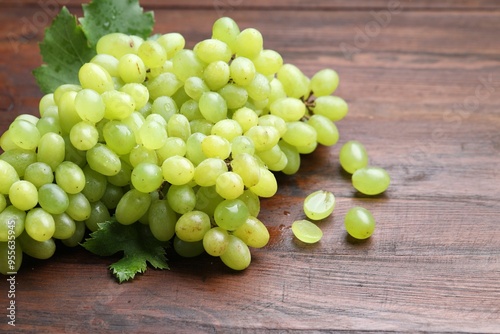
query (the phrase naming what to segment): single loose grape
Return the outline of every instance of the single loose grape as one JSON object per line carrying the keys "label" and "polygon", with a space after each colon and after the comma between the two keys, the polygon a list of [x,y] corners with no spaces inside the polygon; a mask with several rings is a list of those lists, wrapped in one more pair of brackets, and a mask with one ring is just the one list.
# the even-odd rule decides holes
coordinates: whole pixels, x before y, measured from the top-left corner
{"label": "single loose grape", "polygon": [[344,224],[347,232],[353,237],[357,239],[364,239],[368,238],[373,234],[376,224],[375,220],[370,212],[366,209],[362,207],[352,207],[347,213],[345,217]]}
{"label": "single loose grape", "polygon": [[359,169],[367,166],[369,161],[368,155],[365,148],[362,143],[352,140],[345,143],[342,147],[339,153],[339,160],[342,167],[348,173],[352,174]]}
{"label": "single loose grape", "polygon": [[331,192],[327,191],[320,190],[312,193],[307,196],[304,201],[303,206],[304,211],[307,217],[313,220],[320,220],[325,218],[329,216],[333,212],[335,205],[335,197]]}
{"label": "single loose grape", "polygon": [[355,189],[362,193],[366,195],[376,195],[386,191],[390,184],[390,177],[388,173],[383,168],[377,167],[364,167],[355,171],[352,176],[352,183]]}
{"label": "single loose grape", "polygon": [[292,223],[292,231],[295,236],[301,241],[305,243],[310,243],[310,244],[318,242],[322,238],[323,234],[322,230],[315,224],[307,220],[297,220]]}

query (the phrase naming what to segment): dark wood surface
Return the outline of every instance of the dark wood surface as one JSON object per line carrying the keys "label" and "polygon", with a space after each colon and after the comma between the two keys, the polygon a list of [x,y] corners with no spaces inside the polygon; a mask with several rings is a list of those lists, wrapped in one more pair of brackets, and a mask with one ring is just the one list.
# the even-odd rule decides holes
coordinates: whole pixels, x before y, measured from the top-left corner
{"label": "dark wood surface", "polygon": [[[465,332],[500,333],[500,10],[499,1],[400,1],[400,11],[391,14],[388,24],[376,31],[373,12],[385,11],[392,1],[212,1],[189,1],[144,2],[145,9],[155,9],[156,32],[178,31],[185,35],[189,47],[209,36],[212,22],[220,15],[230,15],[243,27],[255,27],[263,33],[266,47],[280,51],[286,62],[295,63],[309,75],[326,66],[337,70],[342,80],[337,93],[348,101],[351,111],[338,125],[341,135],[339,144],[304,157],[299,174],[289,177],[278,175],[280,190],[274,198],[262,201],[261,219],[270,227],[271,241],[266,248],[253,251],[253,263],[245,272],[234,273],[209,256],[188,260],[169,254],[171,271],[149,270],[131,283],[117,284],[106,268],[114,258],[100,258],[80,249],[61,249],[48,261],[27,260],[16,277],[16,328],[7,326],[6,314],[8,285],[4,277],[0,283],[0,332],[65,333],[281,333],[353,331],[380,332]],[[0,132],[5,130],[18,113],[37,113],[37,103],[41,95],[30,72],[41,63],[37,45],[48,22],[42,20],[40,1],[7,1],[0,2]],[[364,142],[373,164],[387,168],[393,181],[386,194],[371,199],[355,193],[348,177],[339,167],[338,152],[341,145],[352,138]],[[338,201],[334,214],[320,224],[325,234],[320,243],[309,247],[293,239],[290,227],[293,220],[303,218],[301,204],[306,194],[321,188],[333,191]],[[346,211],[355,204],[369,208],[377,219],[377,229],[371,239],[358,243],[347,237],[342,223]],[[59,1],[70,4],[74,13],[81,13],[76,1]],[[349,55],[341,50],[341,44],[357,48]]]}

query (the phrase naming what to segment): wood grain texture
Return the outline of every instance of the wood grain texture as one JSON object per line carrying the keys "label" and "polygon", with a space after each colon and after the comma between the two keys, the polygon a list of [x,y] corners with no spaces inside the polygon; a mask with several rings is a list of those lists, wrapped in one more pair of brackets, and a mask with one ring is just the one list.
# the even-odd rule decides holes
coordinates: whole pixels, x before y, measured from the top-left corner
{"label": "wood grain texture", "polygon": [[[338,70],[342,81],[337,94],[349,101],[350,113],[338,125],[342,137],[333,148],[322,147],[304,158],[299,174],[289,177],[277,174],[280,188],[276,197],[262,201],[261,219],[269,226],[272,238],[266,249],[254,250],[252,266],[240,274],[229,271],[216,259],[205,256],[187,261],[169,253],[171,271],[149,270],[131,283],[116,284],[106,268],[114,259],[97,257],[80,249],[61,249],[48,261],[26,260],[16,279],[17,331],[43,333],[143,333],[158,332],[181,333],[250,333],[393,332],[500,333],[500,171],[500,45],[498,41],[500,14],[497,1],[463,1],[413,1],[399,12],[392,14],[386,26],[374,31],[372,8],[384,8],[388,1],[292,1],[289,8],[282,8],[286,2],[247,1],[227,12],[243,27],[255,27],[263,33],[266,47],[280,51],[286,61],[299,65],[308,76],[325,66]],[[30,71],[42,62],[36,46],[43,36],[43,26],[30,29],[28,23],[40,9],[36,1],[7,1],[0,4],[0,132],[4,131],[18,113],[36,113],[40,96]],[[392,176],[391,188],[383,195],[371,198],[356,193],[338,163],[338,149],[350,138],[366,143],[372,164],[386,168]],[[210,35],[210,26],[220,13],[195,0],[155,5],[156,32],[178,31],[185,35],[189,47]],[[334,214],[320,223],[325,238],[317,245],[308,246],[295,241],[289,228],[293,220],[303,218],[301,206],[304,196],[319,188],[333,191],[338,201]],[[342,224],[346,211],[356,204],[370,209],[378,221],[375,235],[363,243],[348,238]],[[6,310],[8,285],[5,279],[0,280],[0,308]],[[10,330],[2,318],[0,332]],[[350,52],[342,52],[342,45],[352,47]]]}

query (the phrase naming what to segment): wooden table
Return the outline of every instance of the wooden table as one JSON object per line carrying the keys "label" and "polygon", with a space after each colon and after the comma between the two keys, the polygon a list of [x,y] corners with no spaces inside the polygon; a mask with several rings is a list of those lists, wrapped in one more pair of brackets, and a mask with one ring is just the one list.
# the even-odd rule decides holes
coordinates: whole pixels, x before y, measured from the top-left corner
{"label": "wooden table", "polygon": [[[221,15],[232,16],[242,28],[255,27],[263,33],[266,47],[279,51],[286,61],[298,65],[308,76],[325,67],[335,68],[342,79],[337,93],[351,105],[348,116],[337,124],[342,135],[338,144],[304,157],[300,173],[290,177],[278,176],[280,188],[275,198],[263,200],[260,218],[270,227],[271,241],[266,248],[253,251],[253,263],[246,271],[237,273],[224,268],[218,260],[207,256],[186,260],[169,254],[171,271],[149,270],[131,283],[117,284],[108,271],[112,258],[100,258],[80,249],[62,249],[48,261],[26,260],[16,278],[16,330],[6,325],[7,283],[4,277],[0,283],[1,332],[62,333],[282,333],[356,331],[377,332],[500,332],[500,21],[500,3],[494,0],[426,1],[366,0],[265,1],[261,0],[167,1],[160,5],[148,0],[141,4],[155,11],[156,32],[181,32],[191,46],[210,35],[211,23]],[[0,131],[4,131],[18,113],[37,113],[37,103],[41,95],[30,72],[42,62],[37,47],[49,18],[41,5],[58,1],[8,0],[0,3]],[[353,191],[349,177],[339,168],[338,153],[342,144],[351,139],[359,140],[367,146],[372,164],[386,168],[392,176],[391,188],[383,195],[369,199]],[[325,234],[320,243],[309,247],[294,240],[290,227],[293,221],[304,217],[301,205],[306,194],[321,188],[335,192],[337,203],[333,216],[319,223]],[[342,221],[346,211],[356,204],[370,209],[378,221],[375,234],[366,242],[356,242],[346,236]],[[65,1],[72,12],[81,15],[79,1]]]}

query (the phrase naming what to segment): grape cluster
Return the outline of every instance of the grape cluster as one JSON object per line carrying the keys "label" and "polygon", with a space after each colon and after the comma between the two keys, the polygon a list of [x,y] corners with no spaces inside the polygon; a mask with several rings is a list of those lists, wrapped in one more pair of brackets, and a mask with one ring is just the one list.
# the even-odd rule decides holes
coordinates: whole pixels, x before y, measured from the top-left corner
{"label": "grape cluster", "polygon": [[335,70],[323,69],[309,78],[296,66],[284,63],[279,52],[263,48],[263,37],[258,30],[251,28],[240,30],[234,20],[224,16],[214,23],[211,38],[199,42],[191,49],[186,48],[183,36],[177,33],[158,34],[146,40],[121,33],[112,33],[102,37],[96,45],[97,55],[78,70],[79,84],[63,84],[39,101],[39,116],[19,115],[1,137],[0,177],[0,246],[4,247],[13,224],[19,265],[23,252],[41,260],[50,257],[55,251],[55,239],[60,239],[66,245],[75,247],[82,239],[86,230],[96,231],[99,223],[108,220],[114,215],[120,224],[146,224],[159,241],[171,241],[176,252],[187,258],[204,252],[220,258],[229,268],[244,270],[251,262],[250,248],[264,247],[270,238],[267,228],[258,218],[261,198],[271,197],[278,191],[274,171],[290,175],[299,171],[300,155],[313,152],[318,145],[334,145],[340,136],[335,124],[347,114],[348,106],[342,98],[333,95],[340,80]]}

